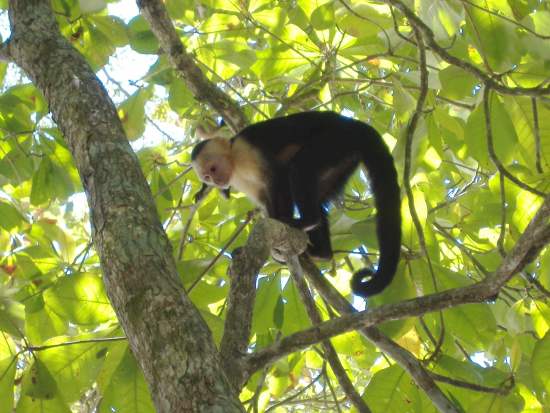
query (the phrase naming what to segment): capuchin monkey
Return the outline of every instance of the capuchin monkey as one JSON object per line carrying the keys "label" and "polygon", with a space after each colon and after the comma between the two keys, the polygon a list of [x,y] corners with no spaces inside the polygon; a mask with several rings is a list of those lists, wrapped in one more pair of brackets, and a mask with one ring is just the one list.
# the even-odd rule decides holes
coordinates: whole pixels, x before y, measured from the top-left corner
{"label": "capuchin monkey", "polygon": [[[204,185],[197,195],[199,199],[207,186],[215,186],[227,194],[230,187],[246,194],[250,199],[263,208],[268,216],[307,232],[310,242],[308,253],[314,258],[330,259],[332,255],[326,205],[335,196],[340,192],[361,161],[366,165],[377,209],[376,228],[380,253],[378,269],[374,272],[366,268],[354,273],[351,284],[353,292],[357,295],[367,297],[378,293],[391,283],[398,265],[401,241],[400,191],[393,159],[386,145],[377,131],[367,124],[330,112],[304,112],[257,123],[247,127],[231,139],[214,138],[200,142],[194,148],[191,155],[193,168]],[[300,217],[295,217],[296,207]]]}

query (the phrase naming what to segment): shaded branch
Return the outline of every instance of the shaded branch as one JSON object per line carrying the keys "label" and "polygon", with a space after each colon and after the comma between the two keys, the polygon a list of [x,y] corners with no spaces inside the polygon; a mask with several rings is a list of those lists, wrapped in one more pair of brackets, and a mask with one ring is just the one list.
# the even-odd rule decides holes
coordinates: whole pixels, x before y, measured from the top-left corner
{"label": "shaded branch", "polygon": [[[458,411],[447,397],[436,384],[418,359],[409,352],[388,338],[377,327],[370,327],[359,330],[360,333],[375,345],[382,351],[388,355],[402,368],[409,373],[417,386],[423,390],[431,401],[440,411],[450,413],[458,413]],[[307,279],[315,288],[327,302],[342,314],[351,314],[357,311],[327,280],[309,258],[302,258],[301,262],[306,272]]]}
{"label": "shaded branch", "polygon": [[[333,300],[338,305],[337,310],[347,313],[338,319],[326,321],[311,328],[288,336],[271,346],[248,356],[246,361],[249,374],[256,370],[282,356],[302,349],[336,335],[361,328],[368,338],[373,337],[379,342],[384,341],[379,331],[367,328],[380,323],[423,314],[468,303],[479,303],[493,298],[510,278],[531,261],[550,240],[550,195],[530,223],[512,251],[505,258],[497,270],[494,276],[472,285],[401,302],[395,304],[383,305],[375,309],[352,313],[351,305],[346,301],[335,291],[328,291],[325,298],[332,304]],[[326,293],[328,282],[319,280],[320,276],[310,276],[318,290]],[[445,411],[456,411],[447,399]],[[307,273],[312,264],[303,260]],[[406,357],[406,361],[411,362],[410,358]]]}
{"label": "shaded branch", "polygon": [[428,373],[437,381],[449,384],[454,386],[463,388],[479,392],[497,394],[503,396],[505,396],[509,394],[514,385],[513,377],[509,377],[511,379],[504,383],[502,387],[497,388],[480,385],[463,381],[448,377],[432,372]]}
{"label": "shaded branch", "polygon": [[233,260],[230,268],[231,282],[227,305],[227,309],[223,335],[220,346],[220,353],[224,355],[223,363],[226,374],[235,389],[240,389],[248,377],[242,363],[243,357],[247,354],[254,304],[256,296],[256,279],[257,275],[267,259],[271,250],[275,249],[285,255],[299,255],[304,251],[307,245],[307,236],[303,231],[295,229],[273,219],[266,218],[259,221],[253,228],[245,246],[237,249],[233,254]]}
{"label": "shaded branch", "polygon": [[536,169],[538,173],[543,173],[541,158],[541,142],[539,121],[537,104],[536,97],[531,98],[533,117],[533,131],[535,143],[535,149]]}
{"label": "shaded branch", "polygon": [[10,52],[10,43],[9,39],[1,44],[0,45],[0,61],[8,62],[12,61],[12,58]]}
{"label": "shaded branch", "polygon": [[186,51],[174,27],[164,4],[159,0],[136,0],[141,13],[148,22],[160,45],[168,57],[170,62],[198,101],[209,105],[221,115],[234,132],[241,130],[247,124],[247,120],[240,107],[204,75],[191,56]]}

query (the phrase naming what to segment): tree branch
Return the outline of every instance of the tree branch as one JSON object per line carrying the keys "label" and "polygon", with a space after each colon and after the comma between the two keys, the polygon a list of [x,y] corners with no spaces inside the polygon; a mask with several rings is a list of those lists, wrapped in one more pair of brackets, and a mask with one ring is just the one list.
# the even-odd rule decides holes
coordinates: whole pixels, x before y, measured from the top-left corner
{"label": "tree branch", "polygon": [[246,126],[247,120],[240,107],[213,83],[209,81],[190,55],[186,51],[174,27],[164,4],[158,0],[136,0],[141,13],[148,22],[152,30],[177,73],[184,81],[197,100],[208,104],[221,115],[234,132],[237,132]]}
{"label": "tree branch", "polygon": [[245,246],[237,249],[233,254],[233,260],[230,268],[231,282],[227,305],[227,310],[223,335],[220,347],[220,353],[224,355],[223,361],[226,374],[236,390],[240,389],[248,377],[242,363],[243,357],[247,354],[253,310],[256,294],[256,279],[257,275],[267,259],[271,250],[276,249],[286,255],[299,255],[304,251],[307,245],[307,236],[303,231],[292,228],[276,220],[267,218],[259,221],[253,228]]}
{"label": "tree branch", "polygon": [[[419,360],[414,357],[411,353],[388,338],[377,327],[370,327],[359,330],[360,333],[375,345],[382,351],[391,357],[402,368],[410,374],[417,386],[423,390],[431,401],[440,411],[448,413],[459,413],[453,404],[441,390],[429,374],[424,368]],[[342,314],[350,314],[358,312],[327,280],[309,258],[300,260],[306,272],[308,280],[328,303]]]}
{"label": "tree branch", "polygon": [[100,259],[107,293],[147,382],[158,413],[215,410],[229,412],[242,412],[242,406],[224,374],[219,356],[208,327],[193,304],[183,290],[173,257],[171,243],[162,228],[151,192],[135,154],[129,144],[116,110],[105,89],[87,62],[60,33],[49,0],[11,0],[10,5],[10,55],[44,94],[55,121],[61,130],[73,157],[88,199],[94,244]]}
{"label": "tree branch", "polygon": [[389,4],[400,10],[403,14],[408,19],[410,24],[421,31],[428,46],[444,60],[448,63],[459,67],[473,75],[485,84],[489,86],[493,89],[503,94],[514,95],[537,96],[541,96],[550,94],[550,86],[543,86],[545,82],[539,86],[530,88],[518,87],[509,87],[504,85],[494,78],[484,72],[475,66],[452,55],[435,41],[435,37],[433,31],[409,8],[400,0],[384,0]]}

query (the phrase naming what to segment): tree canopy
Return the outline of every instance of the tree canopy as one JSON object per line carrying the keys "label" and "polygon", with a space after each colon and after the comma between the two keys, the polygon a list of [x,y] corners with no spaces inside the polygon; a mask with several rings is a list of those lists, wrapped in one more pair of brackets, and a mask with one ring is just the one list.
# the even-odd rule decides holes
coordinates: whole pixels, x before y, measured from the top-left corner
{"label": "tree canopy", "polygon": [[[229,1],[225,0],[106,1],[100,0],[32,0],[51,8],[56,19],[36,32],[52,33],[33,58],[46,63],[48,50],[62,54],[73,71],[59,65],[42,77],[16,35],[23,1],[0,1],[5,35],[0,70],[0,412],[149,412],[160,411],[153,382],[163,380],[147,370],[145,347],[139,347],[140,336],[123,330],[148,311],[161,322],[177,307],[148,306],[150,296],[124,296],[123,276],[111,279],[107,274],[148,268],[143,283],[152,294],[172,262],[161,255],[171,249],[179,282],[160,282],[158,291],[181,290],[185,329],[177,339],[190,344],[176,353],[191,360],[199,347],[207,355],[219,350],[211,365],[221,365],[230,387],[247,411],[476,412],[546,412],[550,403],[550,202],[550,3],[533,0],[332,0]],[[260,218],[251,201],[237,192],[226,200],[213,190],[199,205],[193,199],[201,184],[189,166],[191,146],[204,136],[231,135],[249,123],[306,110],[332,110],[368,123],[380,131],[393,153],[402,189],[403,242],[401,263],[394,281],[386,291],[365,303],[352,296],[348,282],[354,270],[378,262],[374,204],[366,172],[358,169],[329,210],[334,257],[330,262],[264,260],[276,239],[301,237]],[[123,147],[97,138],[109,135],[108,106],[90,104],[89,93],[94,72],[114,105],[123,130],[111,132],[128,138],[150,188],[141,186],[130,166],[135,158]],[[131,256],[160,231],[153,229],[140,239],[140,215],[124,216],[136,193],[145,197],[142,214],[165,231],[153,258]],[[115,193],[93,191],[105,183],[128,189],[109,212],[101,202]],[[201,326],[187,310],[194,306],[212,334],[201,337]],[[108,156],[120,169],[88,160]],[[116,234],[135,244],[118,247]],[[83,59],[71,65],[73,48]],[[115,268],[126,259],[129,267]]]}

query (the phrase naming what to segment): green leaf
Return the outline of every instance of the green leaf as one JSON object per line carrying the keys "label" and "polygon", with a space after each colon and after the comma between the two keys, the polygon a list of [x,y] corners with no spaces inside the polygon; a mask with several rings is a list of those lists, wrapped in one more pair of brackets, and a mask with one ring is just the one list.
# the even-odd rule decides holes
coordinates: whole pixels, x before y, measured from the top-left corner
{"label": "green leaf", "polygon": [[50,400],[48,400],[27,396],[22,396],[19,400],[15,412],[18,413],[72,413],[68,405],[58,396]]}
{"label": "green leaf", "polygon": [[134,358],[129,349],[127,349],[110,378],[102,384],[103,392],[103,399],[99,411],[101,413],[112,413],[114,411],[122,413],[154,413],[155,410],[150,397],[148,387],[138,366]]}
{"label": "green leaf", "polygon": [[88,20],[95,25],[98,31],[104,36],[109,39],[109,43],[117,47],[122,47],[129,43],[128,36],[125,24],[121,18],[114,16],[103,16],[97,15],[88,17]]}
{"label": "green leaf", "polygon": [[6,202],[0,200],[0,227],[1,227],[8,231],[15,228],[19,227],[27,222],[26,220],[14,206]]}
{"label": "green leaf", "polygon": [[[282,332],[286,335],[309,328],[311,325],[308,315],[301,300],[299,292],[293,280],[289,279],[284,288],[282,297],[285,302],[284,309],[284,322]],[[276,317],[276,313],[274,313],[274,317]]]}
{"label": "green leaf", "polygon": [[316,8],[311,15],[311,22],[313,27],[317,30],[325,30],[334,27],[334,19],[335,15],[333,2],[328,2]]}
{"label": "green leaf", "polygon": [[369,407],[373,413],[404,412],[413,412],[422,411],[423,400],[426,396],[422,394],[404,371],[397,364],[377,372],[370,381],[362,398],[368,403],[369,400],[376,400],[376,403],[369,403]]}
{"label": "green leaf", "polygon": [[194,97],[191,91],[190,91],[182,80],[178,78],[174,78],[170,85],[169,90],[169,96],[168,101],[172,109],[177,112],[181,110],[185,110],[189,108],[195,101]]}
{"label": "green leaf", "polygon": [[118,108],[118,112],[128,139],[133,140],[141,137],[145,129],[145,105],[151,96],[151,93],[149,89],[140,89],[123,102]]}
{"label": "green leaf", "polygon": [[104,290],[103,281],[99,276],[88,274],[77,274],[79,275],[61,277],[58,282],[44,293],[44,298],[45,304],[62,317],[71,321],[72,323],[82,325],[93,325],[116,319],[115,315]]}
{"label": "green leaf", "polygon": [[550,364],[550,332],[549,330],[542,339],[538,341],[533,352],[531,363],[531,371],[534,379],[539,400],[547,406],[550,402],[550,370],[547,368]]}
{"label": "green leaf", "polygon": [[8,412],[12,411],[14,399],[14,383],[17,363],[13,348],[10,348],[8,353],[8,347],[13,347],[13,343],[8,336],[0,332],[0,393],[2,396],[0,399],[0,412]]}
{"label": "green leaf", "polygon": [[158,41],[151,31],[147,22],[142,16],[137,16],[130,20],[127,27],[130,45],[136,52],[146,54],[156,54],[159,49]]}
{"label": "green leaf", "polygon": [[66,333],[69,324],[67,318],[59,315],[55,311],[56,309],[49,308],[44,302],[43,295],[39,294],[31,298],[25,302],[25,331],[31,343],[36,344],[41,344],[48,339]]}
{"label": "green leaf", "polygon": [[32,188],[30,200],[33,205],[39,205],[47,202],[51,199],[51,195],[54,190],[53,185],[53,166],[48,156],[44,156],[41,161],[37,170],[33,177],[32,184]]}
{"label": "green leaf", "polygon": [[33,161],[24,151],[26,145],[23,142],[23,144],[12,149],[0,158],[0,174],[6,177],[9,181],[11,183],[15,185],[20,184],[33,177],[34,168]]}
{"label": "green leaf", "polygon": [[23,304],[8,297],[1,295],[2,291],[0,288],[0,331],[5,332],[14,337],[22,337],[22,333],[24,332],[24,308]]}
{"label": "green leaf", "polygon": [[[381,7],[377,7],[368,3],[345,3],[348,5],[344,7],[343,3],[336,2],[334,7],[337,7],[336,14],[336,21],[339,27],[348,34],[355,37],[367,38],[371,38],[367,43],[376,42],[375,38],[379,35],[383,36],[383,30],[393,26],[391,15],[388,11],[383,11]],[[350,8],[354,11],[352,12],[347,8]]]}
{"label": "green leaf", "polygon": [[35,399],[48,400],[54,399],[57,395],[58,390],[56,382],[51,372],[42,361],[41,358],[35,357],[34,362],[24,373],[22,381],[22,394]]}
{"label": "green leaf", "polygon": [[[89,389],[96,380],[99,372],[103,365],[110,343],[100,341],[101,338],[105,337],[105,333],[86,334],[68,337],[57,337],[47,341],[44,345],[52,346],[40,353],[40,359],[47,368],[50,373],[57,384],[57,390],[62,396],[65,401],[70,402],[78,400],[82,396],[85,391]],[[68,342],[72,343],[68,345],[62,345]]]}
{"label": "green leaf", "polygon": [[462,69],[455,66],[449,66],[439,72],[439,77],[442,86],[441,91],[441,95],[448,98],[459,100],[473,95],[474,87],[478,84],[478,80]]}
{"label": "green leaf", "polygon": [[523,51],[518,41],[519,39],[515,33],[514,28],[497,15],[492,14],[485,11],[483,9],[498,10],[498,14],[508,17],[514,17],[506,0],[492,0],[488,2],[485,0],[474,0],[473,3],[481,8],[470,6],[467,8],[465,29],[481,56],[486,59],[492,70],[498,72],[510,69],[512,64],[518,64]]}
{"label": "green leaf", "polygon": [[259,334],[267,334],[269,330],[274,327],[274,314],[281,291],[281,282],[279,274],[268,277],[262,277],[258,282],[258,290],[254,310],[252,324],[252,331]]}

